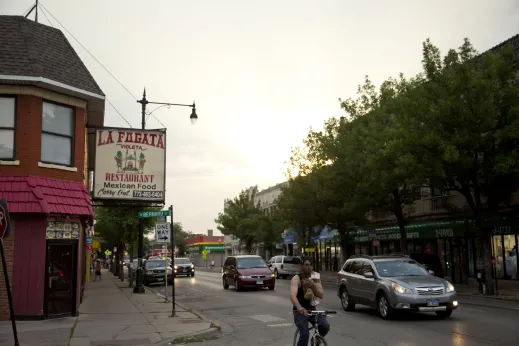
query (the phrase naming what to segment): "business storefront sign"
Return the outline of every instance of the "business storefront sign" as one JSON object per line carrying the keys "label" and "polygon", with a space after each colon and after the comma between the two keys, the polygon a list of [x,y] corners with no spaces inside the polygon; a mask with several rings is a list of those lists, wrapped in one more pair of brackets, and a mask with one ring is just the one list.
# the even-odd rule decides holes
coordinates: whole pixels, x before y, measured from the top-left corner
{"label": "business storefront sign", "polygon": [[93,199],[100,200],[141,201],[157,203],[163,203],[165,198],[165,170],[166,148],[166,132],[154,130],[141,130],[121,128],[101,128],[96,130],[96,146]]}
{"label": "business storefront sign", "polygon": [[80,224],[75,222],[57,222],[51,221],[47,223],[46,234],[46,239],[52,240],[57,239],[79,239],[80,235]]}

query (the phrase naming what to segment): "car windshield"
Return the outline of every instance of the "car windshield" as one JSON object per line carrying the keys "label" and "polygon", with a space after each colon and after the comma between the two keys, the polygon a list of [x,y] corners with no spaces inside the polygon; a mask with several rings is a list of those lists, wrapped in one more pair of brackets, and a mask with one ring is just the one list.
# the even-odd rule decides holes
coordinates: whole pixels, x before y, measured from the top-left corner
{"label": "car windshield", "polygon": [[412,260],[396,260],[392,261],[388,261],[374,262],[379,276],[384,277],[393,277],[416,276],[426,276],[430,274],[420,265],[416,262]]}
{"label": "car windshield", "polygon": [[147,261],[145,265],[146,268],[154,268],[165,267],[165,262],[161,260],[155,260],[151,261]]}
{"label": "car windshield", "polygon": [[285,256],[284,261],[284,263],[289,264],[300,265],[301,263],[301,259],[297,257],[287,256]]}
{"label": "car windshield", "polygon": [[265,268],[266,264],[262,258],[258,257],[251,257],[249,258],[241,258],[237,259],[237,269],[260,268]]}
{"label": "car windshield", "polygon": [[190,260],[185,258],[175,258],[174,263],[177,264],[191,264]]}

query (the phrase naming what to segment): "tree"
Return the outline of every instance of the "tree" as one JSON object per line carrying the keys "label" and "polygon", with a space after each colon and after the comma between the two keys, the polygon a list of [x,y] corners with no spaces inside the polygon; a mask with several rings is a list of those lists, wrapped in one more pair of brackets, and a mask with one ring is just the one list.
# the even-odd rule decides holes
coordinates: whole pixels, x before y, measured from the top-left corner
{"label": "tree", "polygon": [[457,50],[450,50],[442,59],[439,49],[428,39],[423,45],[423,83],[407,94],[402,120],[403,132],[408,138],[406,150],[429,166],[429,181],[445,190],[455,191],[464,196],[469,207],[470,216],[483,234],[484,246],[485,270],[489,294],[493,294],[492,272],[491,249],[491,238],[494,224],[502,211],[509,203],[511,194],[519,188],[519,83],[517,78],[519,65],[511,45],[480,55],[476,51],[467,38]]}
{"label": "tree", "polygon": [[[117,263],[121,262],[123,258],[125,243],[131,243],[137,239],[138,233],[138,226],[139,220],[137,214],[140,209],[130,206],[121,205],[119,206],[99,206],[95,207],[95,230],[105,240],[111,252],[113,246],[117,247],[118,250],[116,255]],[[155,218],[144,219],[145,231],[155,226]],[[157,206],[144,209],[147,210],[158,210]],[[120,269],[117,267],[116,276]]]}
{"label": "tree", "polygon": [[252,252],[253,245],[257,243],[261,240],[259,234],[260,226],[264,219],[264,215],[261,211],[259,204],[256,203],[256,196],[258,192],[257,185],[248,189],[242,190],[239,195],[230,200],[226,200],[226,206],[223,212],[219,213],[215,221],[218,229],[225,235],[232,235],[241,240],[244,244],[247,252]]}

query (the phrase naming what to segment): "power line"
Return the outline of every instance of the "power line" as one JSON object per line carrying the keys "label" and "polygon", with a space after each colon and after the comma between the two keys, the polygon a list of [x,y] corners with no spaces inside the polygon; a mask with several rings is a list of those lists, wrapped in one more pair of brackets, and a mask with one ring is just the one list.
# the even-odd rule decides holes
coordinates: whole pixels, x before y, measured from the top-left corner
{"label": "power line", "polygon": [[24,17],[27,16],[28,12],[35,6],[33,5],[32,5],[25,11],[24,12],[22,16]]}
{"label": "power line", "polygon": [[49,18],[40,4],[37,5],[40,7],[42,13],[43,13],[45,17],[48,21],[51,26],[54,27],[52,23]]}
{"label": "power line", "polygon": [[91,54],[89,50],[79,42],[79,40],[74,37],[66,28],[62,23],[57,20],[55,16],[45,7],[40,2],[40,6],[59,24],[80,46],[102,67],[123,89],[137,101],[137,98],[119,81],[102,63]]}
{"label": "power line", "polygon": [[105,99],[118,114],[130,127],[131,128],[133,128],[129,122],[127,120],[118,110],[109,100],[109,99],[105,97]]}

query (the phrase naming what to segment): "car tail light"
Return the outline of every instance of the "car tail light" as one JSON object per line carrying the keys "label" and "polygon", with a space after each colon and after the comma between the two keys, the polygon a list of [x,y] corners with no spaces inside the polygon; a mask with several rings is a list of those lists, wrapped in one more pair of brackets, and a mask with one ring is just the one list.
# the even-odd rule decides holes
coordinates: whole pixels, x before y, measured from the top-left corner
{"label": "car tail light", "polygon": [[337,277],[341,276],[340,275],[340,272],[337,272]]}
{"label": "car tail light", "polygon": [[63,272],[60,272],[59,275],[62,279],[64,276]]}
{"label": "car tail light", "polygon": [[272,266],[272,264],[268,264],[268,267],[271,268]]}

